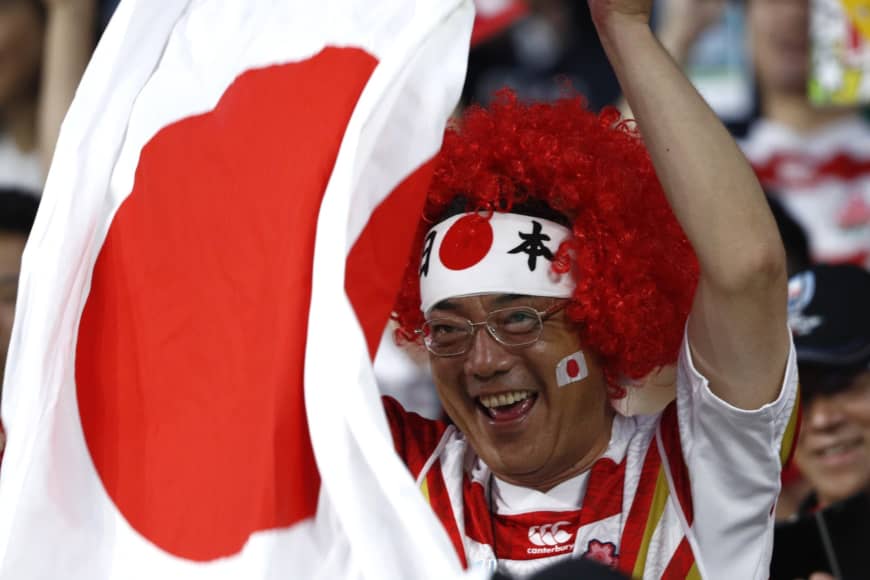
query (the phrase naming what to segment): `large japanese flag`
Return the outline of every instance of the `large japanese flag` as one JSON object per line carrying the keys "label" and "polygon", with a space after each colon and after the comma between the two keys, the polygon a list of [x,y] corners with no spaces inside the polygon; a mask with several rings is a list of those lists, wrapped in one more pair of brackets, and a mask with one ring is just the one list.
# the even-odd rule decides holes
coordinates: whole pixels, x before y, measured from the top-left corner
{"label": "large japanese flag", "polygon": [[380,337],[397,289],[445,123],[460,93],[473,16],[470,0],[123,0],[92,60],[63,127],[41,208],[25,254],[3,402],[8,444],[0,479],[0,578],[7,580],[379,578],[450,578],[462,573],[449,541],[394,453],[371,371],[370,354]]}

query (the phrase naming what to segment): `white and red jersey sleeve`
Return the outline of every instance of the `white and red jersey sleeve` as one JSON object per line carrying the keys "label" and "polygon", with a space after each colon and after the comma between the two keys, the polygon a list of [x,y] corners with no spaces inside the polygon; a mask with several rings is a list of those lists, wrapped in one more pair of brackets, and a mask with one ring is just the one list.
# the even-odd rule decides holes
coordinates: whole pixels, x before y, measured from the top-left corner
{"label": "white and red jersey sleeve", "polygon": [[687,533],[701,575],[705,578],[767,578],[772,545],[773,509],[780,490],[780,471],[791,453],[795,438],[799,413],[796,358],[792,344],[780,392],[776,400],[755,410],[741,410],[718,398],[709,388],[708,381],[694,366],[688,340],[684,339],[679,359],[676,420],[669,420],[667,411],[662,418],[657,444],[665,457],[670,486],[679,502]]}

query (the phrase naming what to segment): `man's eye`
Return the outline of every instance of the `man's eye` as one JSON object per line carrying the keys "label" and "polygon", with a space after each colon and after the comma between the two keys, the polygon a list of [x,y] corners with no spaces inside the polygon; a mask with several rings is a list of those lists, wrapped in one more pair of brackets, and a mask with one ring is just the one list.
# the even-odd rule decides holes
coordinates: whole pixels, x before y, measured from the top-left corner
{"label": "man's eye", "polygon": [[498,324],[504,331],[512,333],[522,333],[529,332],[537,327],[538,319],[536,315],[531,312],[522,310],[506,313],[500,317]]}
{"label": "man's eye", "polygon": [[524,311],[510,313],[506,316],[504,322],[508,324],[513,323],[520,323],[527,322],[530,320],[534,320],[535,317],[531,315],[531,313]]}
{"label": "man's eye", "polygon": [[445,321],[434,321],[429,324],[429,331],[427,338],[431,344],[444,347],[459,343],[465,340],[468,336],[468,330],[467,325]]}
{"label": "man's eye", "polygon": [[463,332],[463,328],[459,325],[444,323],[438,323],[430,326],[433,337],[442,337],[454,335],[454,334]]}

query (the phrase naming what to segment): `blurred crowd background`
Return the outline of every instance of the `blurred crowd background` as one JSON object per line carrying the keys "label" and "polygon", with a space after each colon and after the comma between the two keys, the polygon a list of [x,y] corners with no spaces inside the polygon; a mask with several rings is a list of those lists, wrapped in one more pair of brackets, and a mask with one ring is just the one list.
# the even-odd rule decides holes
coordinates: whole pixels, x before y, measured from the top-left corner
{"label": "blurred crowd background", "polygon": [[[653,25],[659,38],[735,136],[758,174],[780,227],[794,278],[789,297],[803,386],[803,427],[795,465],[786,470],[777,516],[784,520],[857,497],[870,497],[870,273],[870,124],[861,103],[862,87],[870,88],[870,15],[847,12],[855,2],[841,1],[848,19],[830,11],[840,0],[656,0]],[[21,252],[34,219],[61,122],[92,51],[118,0],[0,0],[0,373],[4,365],[14,313]],[[525,99],[550,100],[573,90],[585,95],[591,108],[618,107],[631,117],[601,47],[585,2],[574,0],[478,0],[478,17],[461,106],[488,102],[499,87],[510,86]],[[396,347],[388,327],[375,366],[383,391],[398,398],[407,408],[433,418],[442,414],[429,378],[425,353],[412,346]],[[841,46],[842,54],[831,57],[830,46]]]}

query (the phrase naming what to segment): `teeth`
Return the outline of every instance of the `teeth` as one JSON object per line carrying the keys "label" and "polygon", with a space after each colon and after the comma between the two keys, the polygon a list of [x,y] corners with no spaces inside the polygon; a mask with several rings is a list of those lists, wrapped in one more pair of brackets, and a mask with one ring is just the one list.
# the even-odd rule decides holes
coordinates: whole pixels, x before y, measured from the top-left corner
{"label": "teeth", "polygon": [[857,443],[852,442],[848,443],[844,443],[825,448],[818,453],[822,456],[833,455],[845,452],[851,449],[857,445]]}
{"label": "teeth", "polygon": [[490,408],[505,406],[510,405],[528,398],[533,394],[531,391],[526,390],[522,391],[516,391],[494,395],[480,397],[480,401],[485,407]]}

